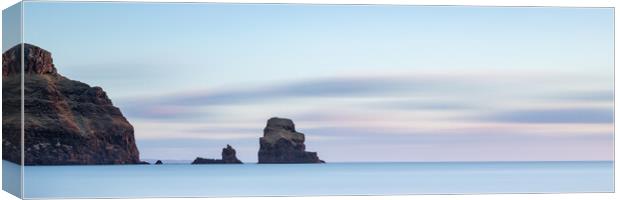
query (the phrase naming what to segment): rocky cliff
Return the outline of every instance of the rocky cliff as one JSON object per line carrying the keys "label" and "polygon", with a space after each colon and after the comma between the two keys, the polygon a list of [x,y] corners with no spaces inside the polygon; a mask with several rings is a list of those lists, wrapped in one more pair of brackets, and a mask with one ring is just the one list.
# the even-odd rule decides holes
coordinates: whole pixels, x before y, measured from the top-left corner
{"label": "rocky cliff", "polygon": [[236,150],[229,145],[227,145],[227,147],[222,149],[222,158],[220,159],[211,159],[198,157],[190,164],[242,164],[242,163],[236,156]]}
{"label": "rocky cliff", "polygon": [[283,118],[275,118],[275,117],[268,120],[267,124],[264,130],[264,135],[259,139],[260,147],[258,154],[259,163],[323,163],[325,162],[319,159],[316,152],[309,152],[305,151],[305,137],[303,133],[300,133],[295,130],[295,126],[292,120]]}
{"label": "rocky cliff", "polygon": [[[101,87],[92,87],[82,82],[71,80],[57,73],[52,58],[51,53],[34,45],[24,44],[24,156],[25,165],[103,164],[140,164],[139,153],[135,143],[133,127],[126,119],[118,108],[114,106]],[[2,124],[3,132],[3,159],[20,164],[20,100],[20,77],[21,44],[3,53],[3,120]]]}

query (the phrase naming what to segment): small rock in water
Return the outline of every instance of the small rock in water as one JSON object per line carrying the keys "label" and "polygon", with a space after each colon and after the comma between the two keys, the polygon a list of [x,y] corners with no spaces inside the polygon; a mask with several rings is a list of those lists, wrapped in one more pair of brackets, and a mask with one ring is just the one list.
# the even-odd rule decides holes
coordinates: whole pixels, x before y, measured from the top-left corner
{"label": "small rock in water", "polygon": [[242,163],[236,156],[236,152],[234,148],[233,148],[229,145],[227,145],[227,147],[222,149],[222,159],[213,159],[197,157],[191,164],[242,164]]}

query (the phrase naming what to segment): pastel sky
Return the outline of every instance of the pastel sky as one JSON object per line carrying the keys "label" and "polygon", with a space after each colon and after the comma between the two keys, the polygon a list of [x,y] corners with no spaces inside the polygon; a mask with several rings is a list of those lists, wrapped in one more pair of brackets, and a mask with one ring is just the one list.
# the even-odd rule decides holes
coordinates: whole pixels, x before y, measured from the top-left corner
{"label": "pastel sky", "polygon": [[116,106],[120,108],[134,127],[142,159],[191,160],[197,156],[218,157],[223,147],[228,143],[237,149],[238,157],[245,162],[257,162],[258,140],[268,118],[276,116],[294,119],[298,130],[306,134],[306,147],[328,162],[371,161],[497,161],[522,160],[613,160],[613,107],[614,103],[613,8],[505,7],[442,6],[235,4],[79,3],[26,2],[24,6],[24,40],[52,52],[57,70],[66,77],[104,88]]}

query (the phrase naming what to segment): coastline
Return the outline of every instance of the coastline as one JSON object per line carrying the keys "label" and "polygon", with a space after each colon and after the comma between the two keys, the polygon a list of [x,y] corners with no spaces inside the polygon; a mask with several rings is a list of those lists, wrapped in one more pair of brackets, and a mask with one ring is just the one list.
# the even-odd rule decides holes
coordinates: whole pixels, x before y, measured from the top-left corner
{"label": "coastline", "polygon": [[[523,163],[614,163],[614,160],[554,160],[546,161],[533,160],[529,161],[379,161],[381,162],[373,161],[342,161],[340,162],[336,161],[323,164],[469,164],[500,164],[504,163],[508,164]],[[64,165],[24,165],[24,167],[44,166],[127,166],[144,165],[149,166],[155,164],[91,164],[87,165],[73,164],[66,164]],[[239,165],[311,165],[314,163],[269,163],[247,162]],[[165,162],[171,160],[161,160],[165,163],[161,165],[192,165],[190,160],[175,160],[175,162]],[[2,164],[9,163],[16,166],[20,165],[8,160],[3,160]],[[228,165],[230,164],[219,163],[217,164],[208,164],[211,165]],[[150,163],[151,159],[144,159]],[[200,165],[194,165],[197,166],[202,166]]]}
{"label": "coastline", "polygon": [[[328,163],[320,165],[312,164],[250,164],[230,165],[226,164],[198,165],[185,164],[141,165],[25,166],[24,171],[25,195],[30,198],[61,197],[69,198],[85,197],[172,197],[195,196],[224,197],[259,196],[297,196],[348,195],[395,195],[418,194],[481,194],[514,193],[613,192],[613,161],[562,161],[558,162],[454,162],[376,163]],[[151,190],[147,188],[162,188],[162,190]],[[98,189],[106,186],[106,190]]]}

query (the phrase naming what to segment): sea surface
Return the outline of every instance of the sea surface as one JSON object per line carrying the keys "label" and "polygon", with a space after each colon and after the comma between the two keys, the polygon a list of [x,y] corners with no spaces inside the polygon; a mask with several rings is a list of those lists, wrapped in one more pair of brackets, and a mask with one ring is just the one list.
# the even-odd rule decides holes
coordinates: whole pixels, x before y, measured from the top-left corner
{"label": "sea surface", "polygon": [[[193,165],[185,164],[139,165],[75,166],[27,166],[24,170],[24,194],[26,198],[44,198],[113,197],[194,197],[253,196],[344,195],[392,195],[415,194],[470,194],[493,193],[564,193],[587,192],[614,192],[613,161],[584,161],[582,162],[423,162],[401,163],[339,163],[317,164],[254,164],[232,165]],[[4,161],[3,165],[14,164]]]}

